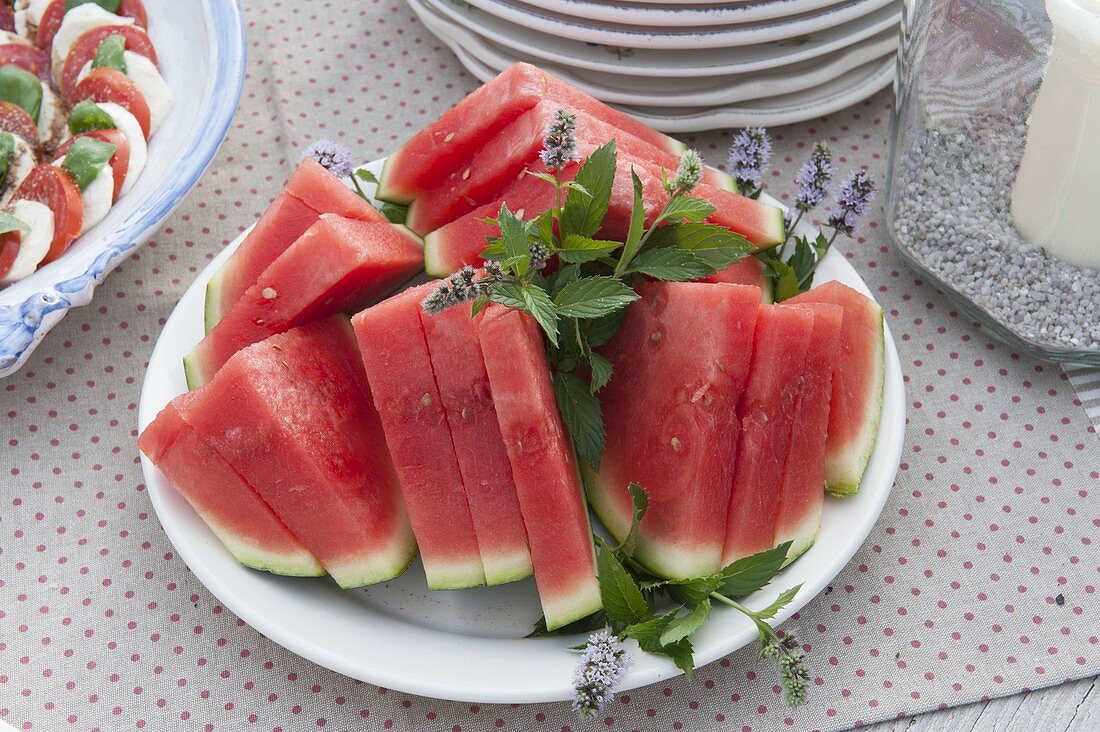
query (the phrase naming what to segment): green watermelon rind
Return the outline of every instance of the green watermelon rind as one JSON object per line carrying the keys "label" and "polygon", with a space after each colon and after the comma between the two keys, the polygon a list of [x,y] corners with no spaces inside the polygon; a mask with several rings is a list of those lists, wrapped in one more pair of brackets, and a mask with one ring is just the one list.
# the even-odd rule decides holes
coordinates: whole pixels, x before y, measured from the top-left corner
{"label": "green watermelon rind", "polygon": [[228,260],[214,275],[206,285],[204,301],[204,334],[209,334],[221,319],[222,314],[220,306],[223,289],[222,286],[230,264]]}
{"label": "green watermelon rind", "polygon": [[[826,480],[826,491],[840,497],[855,495],[858,491],[864,473],[874,451],[881,419],[885,381],[885,343],[884,320],[882,308],[877,306],[877,345],[876,352],[878,363],[875,372],[877,376],[876,383],[872,390],[873,397],[868,400],[865,414],[869,416],[865,423],[865,436],[851,447],[840,460],[833,458],[827,463]],[[838,462],[843,464],[838,468]]]}
{"label": "green watermelon rind", "polygon": [[447,563],[437,560],[433,562],[431,568],[425,567],[427,585],[430,590],[453,590],[468,589],[486,586],[483,564],[479,555],[475,560]]}
{"label": "green watermelon rind", "polygon": [[385,553],[376,551],[363,560],[349,563],[340,567],[329,567],[329,573],[342,589],[352,589],[372,585],[391,580],[403,574],[417,556],[416,545],[410,534],[407,544],[398,544]]}
{"label": "green watermelon rind", "polygon": [[314,557],[306,552],[298,552],[292,555],[267,551],[251,542],[239,540],[235,534],[211,523],[207,518],[206,523],[236,561],[245,567],[278,575],[294,577],[311,577],[324,576],[327,572]]}
{"label": "green watermelon rind", "polygon": [[817,512],[803,520],[799,527],[787,536],[777,536],[775,541],[777,545],[787,541],[791,541],[791,546],[782,566],[786,566],[790,564],[811,548],[815,542],[820,528],[821,514]]}
{"label": "green watermelon rind", "polygon": [[459,268],[459,266],[448,265],[444,258],[447,248],[441,237],[441,230],[437,230],[428,234],[423,238],[425,271],[428,276],[435,278],[442,278],[448,276]]}
{"label": "green watermelon rind", "polygon": [[202,374],[200,368],[197,358],[193,350],[182,359],[186,384],[189,391],[195,390],[205,384],[206,380]]}
{"label": "green watermelon rind", "polygon": [[392,182],[392,174],[397,168],[401,159],[403,147],[386,158],[379,176],[379,181],[374,197],[378,200],[400,205],[408,205],[412,203],[413,196],[399,193],[389,190],[388,182]]}
{"label": "green watermelon rind", "polygon": [[777,206],[769,206],[773,219],[770,227],[767,227],[764,237],[760,242],[756,244],[757,249],[769,249],[782,244],[787,240],[787,231],[784,210]]}
{"label": "green watermelon rind", "polygon": [[[552,601],[540,597],[547,629],[551,631],[586,617],[602,609],[603,601],[597,577],[592,576],[593,583],[580,585],[572,595],[555,597]],[[581,495],[582,507],[591,503],[584,476],[587,465],[586,461],[578,455],[574,449],[573,454]],[[592,535],[591,517],[588,511],[584,511],[589,536]],[[594,568],[596,563],[594,542],[590,541],[590,549]],[[566,426],[566,433],[569,445],[574,444]]]}

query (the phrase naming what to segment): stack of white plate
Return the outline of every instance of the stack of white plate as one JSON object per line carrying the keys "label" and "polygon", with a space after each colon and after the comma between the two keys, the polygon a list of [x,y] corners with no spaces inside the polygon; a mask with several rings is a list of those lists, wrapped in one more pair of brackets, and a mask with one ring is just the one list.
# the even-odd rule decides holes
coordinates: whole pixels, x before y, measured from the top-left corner
{"label": "stack of white plate", "polygon": [[703,0],[460,0],[407,0],[426,27],[448,45],[471,73],[484,82],[517,60],[532,62],[664,131],[677,132],[748,126],[773,126],[803,121],[850,106],[893,83],[902,0],[749,0],[718,2]]}

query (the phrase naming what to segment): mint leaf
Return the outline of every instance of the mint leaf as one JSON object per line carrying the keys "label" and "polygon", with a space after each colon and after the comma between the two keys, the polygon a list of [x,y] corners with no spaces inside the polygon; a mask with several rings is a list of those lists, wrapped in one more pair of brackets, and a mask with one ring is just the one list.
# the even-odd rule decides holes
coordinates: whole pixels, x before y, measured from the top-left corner
{"label": "mint leaf", "polygon": [[768,266],[775,284],[774,295],[775,302],[781,302],[799,294],[800,290],[797,275],[793,267],[783,261],[771,261]]}
{"label": "mint leaf", "polygon": [[754,613],[754,617],[762,620],[771,619],[782,609],[792,601],[802,585],[799,584],[782,592],[775,601],[765,608]]}
{"label": "mint leaf", "polygon": [[576,234],[569,234],[564,239],[558,252],[559,259],[566,262],[579,264],[597,260],[613,252],[623,245],[619,242],[594,239]]}
{"label": "mint leaf", "polygon": [[31,229],[25,222],[6,211],[0,210],[0,234],[6,234],[14,231],[18,231],[23,235],[29,234]]}
{"label": "mint leaf", "polygon": [[92,60],[92,68],[112,68],[126,74],[128,70],[124,55],[126,40],[124,36],[115,34],[108,37],[101,42]]}
{"label": "mint leaf", "polygon": [[557,371],[553,375],[553,383],[556,399],[564,422],[569,431],[577,451],[595,470],[599,469],[605,442],[605,433],[600,404],[587,385],[576,374]]}
{"label": "mint leaf", "polygon": [[663,248],[644,251],[635,258],[629,271],[640,273],[660,280],[682,282],[698,280],[717,271],[713,266],[697,257],[693,252],[674,248]]}
{"label": "mint leaf", "polygon": [[664,614],[652,617],[629,625],[623,630],[622,636],[636,640],[645,649],[645,645],[652,647],[659,647],[659,641],[662,634],[675,617],[678,611],[674,610]]}
{"label": "mint leaf", "polygon": [[14,155],[15,143],[14,136],[10,132],[0,131],[0,181],[5,181]]}
{"label": "mint leaf", "polygon": [[25,110],[36,123],[38,123],[43,99],[43,90],[41,82],[35,75],[15,65],[0,66],[0,101],[11,103]]}
{"label": "mint leaf", "polygon": [[79,189],[83,191],[94,181],[102,169],[107,165],[117,149],[116,145],[89,137],[81,137],[76,139],[74,143],[65,156],[61,167],[69,172]]}
{"label": "mint leaf", "polygon": [[626,271],[631,262],[640,249],[645,232],[645,215],[642,183],[632,166],[631,173],[633,188],[633,197],[631,217],[627,235],[616,269],[616,274],[621,274]]}
{"label": "mint leaf", "polygon": [[692,252],[697,258],[718,270],[724,269],[751,253],[755,249],[745,238],[720,225],[701,223],[688,223],[667,225],[655,230],[647,243],[649,249],[664,248],[676,248]]}
{"label": "mint leaf", "polygon": [[574,264],[570,264],[561,268],[549,276],[547,286],[547,290],[552,297],[558,294],[562,288],[577,281],[580,275],[580,267]]}
{"label": "mint leaf", "polygon": [[556,346],[558,339],[557,316],[554,305],[546,291],[537,285],[529,282],[499,284],[493,287],[492,300],[504,306],[525,312],[533,316],[545,332],[549,340]]}
{"label": "mint leaf", "polygon": [[639,484],[631,482],[628,487],[632,503],[632,522],[627,535],[618,549],[619,554],[627,558],[632,558],[635,548],[640,524],[648,509],[649,503],[648,494]]}
{"label": "mint leaf", "polygon": [[697,222],[704,221],[716,211],[716,207],[704,199],[687,196],[677,196],[671,199],[652,226],[656,226],[665,221],[682,221]]}
{"label": "mint leaf", "polygon": [[471,318],[476,318],[479,313],[483,311],[485,307],[489,304],[489,300],[480,299],[473,302],[471,308]]}
{"label": "mint leaf", "polygon": [[111,13],[117,13],[121,4],[121,0],[65,0],[65,6],[66,12],[78,6],[91,3],[98,5]]}
{"label": "mint leaf", "polygon": [[607,622],[607,617],[605,612],[601,610],[568,624],[552,630],[547,630],[545,617],[540,617],[526,638],[572,635],[596,631],[606,626]]}
{"label": "mint leaf", "polygon": [[704,600],[693,608],[688,614],[673,620],[662,633],[660,637],[660,643],[664,646],[672,645],[680,641],[688,638],[700,628],[709,616],[711,605],[709,598]]}
{"label": "mint leaf", "polygon": [[601,355],[596,353],[591,353],[589,359],[589,365],[591,373],[590,391],[594,394],[601,389],[610,381],[613,371],[613,366],[610,361]]}
{"label": "mint leaf", "polygon": [[600,276],[584,278],[561,289],[553,299],[558,313],[563,316],[581,318],[598,318],[623,308],[639,298],[636,292],[622,281],[609,277]]}
{"label": "mint leaf", "polygon": [[582,164],[573,180],[576,185],[569,189],[563,207],[561,219],[561,231],[563,238],[573,234],[588,237],[594,236],[600,228],[606,215],[610,199],[617,161],[616,141],[613,139],[595,151]]}
{"label": "mint leaf", "polygon": [[591,347],[595,348],[605,344],[611,339],[621,326],[626,316],[627,309],[621,309],[600,318],[592,320],[588,328],[588,342]]}
{"label": "mint leaf", "polygon": [[604,610],[611,622],[613,629],[624,627],[644,619],[651,614],[650,608],[637,584],[609,546],[601,540],[597,539],[597,573]]}
{"label": "mint leaf", "polygon": [[785,542],[778,547],[736,560],[719,571],[714,577],[715,583],[719,592],[727,597],[736,598],[745,597],[756,592],[768,584],[783,566],[792,542]]}
{"label": "mint leaf", "polygon": [[530,242],[526,225],[509,210],[506,203],[502,203],[497,219],[501,232],[500,240],[506,256],[500,261],[503,268],[513,270],[518,277],[522,277],[528,273],[530,265]]}

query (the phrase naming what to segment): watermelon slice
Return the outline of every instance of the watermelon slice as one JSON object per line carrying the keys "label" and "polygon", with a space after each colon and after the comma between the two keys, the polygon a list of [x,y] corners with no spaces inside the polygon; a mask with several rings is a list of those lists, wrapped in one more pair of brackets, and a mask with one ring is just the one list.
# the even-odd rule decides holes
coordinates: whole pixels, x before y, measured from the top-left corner
{"label": "watermelon slice", "polygon": [[799,390],[794,406],[795,419],[792,429],[788,454],[779,486],[779,498],[773,545],[792,542],[785,562],[790,563],[813,544],[819,528],[823,504],[825,479],[825,455],[832,380],[836,363],[843,313],[840,307],[825,304],[801,305],[814,311],[814,321]]}
{"label": "watermelon slice", "polygon": [[428,284],[402,292],[354,316],[353,323],[374,401],[379,412],[421,554],[430,589],[456,589],[485,585],[486,577],[475,530],[440,393],[436,385],[428,349],[420,319],[421,303],[435,285]]}
{"label": "watermelon slice", "polygon": [[471,317],[471,306],[466,305],[451,308],[436,315],[421,314],[430,357],[454,446],[488,584],[495,585],[531,576],[532,569],[527,540],[508,457],[500,432],[478,337],[478,321]]}
{"label": "watermelon slice", "polygon": [[874,447],[880,419],[884,381],[885,347],[882,308],[870,298],[838,282],[831,281],[786,301],[790,303],[826,303],[842,306],[844,313],[837,365],[833,378],[826,458],[826,479],[828,491],[840,495],[850,495],[856,493]]}
{"label": "watermelon slice", "polygon": [[774,284],[771,278],[764,275],[766,266],[763,261],[753,256],[746,256],[726,269],[704,278],[704,282],[750,285],[760,287],[763,305],[774,302]]}
{"label": "watermelon slice", "polygon": [[324,569],[263,500],[201,437],[181,416],[180,405],[190,404],[198,395],[197,391],[179,396],[167,405],[140,435],[139,447],[173,484],[237,561],[248,567],[289,576],[317,576],[325,574]]}
{"label": "watermelon slice", "polygon": [[398,485],[348,321],[341,315],[277,335],[239,351],[181,411],[184,419],[248,482],[342,587],[349,588],[388,580],[402,573],[415,555],[415,546]]}
{"label": "watermelon slice", "polygon": [[480,326],[480,338],[495,407],[511,466],[530,548],[535,577],[548,630],[560,627],[599,610],[602,605],[595,569],[595,560],[588,514],[572,448],[559,414],[540,332],[534,320],[517,311],[494,307],[488,309]]}
{"label": "watermelon slice", "polygon": [[386,218],[312,158],[306,158],[298,166],[286,185],[285,191],[276,198],[238,248],[208,284],[205,319],[208,332],[257,280],[260,274],[310,227],[322,213],[332,213],[363,221],[385,223]]}
{"label": "watermelon slice", "polygon": [[779,305],[760,306],[756,327],[752,364],[747,385],[736,412],[741,431],[728,510],[723,565],[773,547],[783,467],[788,456],[795,415],[795,406],[814,323],[814,312],[803,308],[792,308]]}
{"label": "watermelon slice", "polygon": [[767,249],[783,243],[786,238],[786,228],[783,209],[701,182],[693,191],[692,195],[703,199],[715,206],[716,210],[708,220],[710,223],[719,224],[742,236],[759,249]]}
{"label": "watermelon slice", "polygon": [[632,523],[632,506],[627,485],[635,481],[649,494],[649,509],[640,526],[635,557],[654,573],[671,578],[702,577],[720,569],[738,433],[734,415],[749,372],[755,322],[761,294],[757,288],[741,285],[649,282],[636,288],[643,298],[630,306],[622,327],[602,351],[614,366],[613,379],[599,394],[607,432],[605,452],[598,474],[584,464],[586,484],[594,510],[614,537],[623,541]]}
{"label": "watermelon slice", "polygon": [[343,311],[355,311],[392,290],[418,272],[422,265],[422,252],[419,240],[404,228],[386,223],[369,223],[324,213],[308,230],[261,274],[256,282],[185,359],[185,371],[190,388],[209,381],[217,371],[235,352],[270,335]]}
{"label": "watermelon slice", "polygon": [[[637,138],[666,153],[678,156],[686,148],[683,144],[649,127],[587,95],[563,81],[532,65],[517,62],[494,79],[473,92],[412,138],[386,161],[377,195],[380,200],[409,204],[426,190],[440,185],[450,173],[478,157],[483,145],[524,113],[543,101],[551,102],[555,109],[562,107],[582,112]],[[705,174],[709,183],[734,190],[736,186],[727,174],[708,167]]]}
{"label": "watermelon slice", "polygon": [[[494,199],[527,168],[534,166],[543,147],[546,130],[561,105],[551,101],[543,101],[536,105],[484,144],[472,159],[457,167],[439,184],[420,193],[409,207],[406,223],[415,232],[424,235]],[[582,111],[573,110],[577,118],[576,140],[579,157],[584,158],[612,139],[616,139],[621,167],[626,167],[631,162],[647,167],[655,178],[659,179],[661,167],[671,175],[679,164],[679,158]]]}

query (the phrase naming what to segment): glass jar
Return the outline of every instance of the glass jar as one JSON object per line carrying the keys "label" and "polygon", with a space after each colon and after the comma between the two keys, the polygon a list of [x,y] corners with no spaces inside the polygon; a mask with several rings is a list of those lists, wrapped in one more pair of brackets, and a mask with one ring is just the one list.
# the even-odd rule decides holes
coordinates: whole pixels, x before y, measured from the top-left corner
{"label": "glass jar", "polygon": [[899,63],[898,94],[885,199],[887,228],[895,250],[908,264],[956,301],[962,310],[1012,346],[1047,360],[1100,365],[1100,271],[1088,265],[1100,259],[1100,0],[911,0],[907,5]]}

